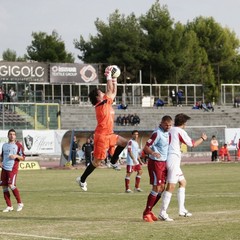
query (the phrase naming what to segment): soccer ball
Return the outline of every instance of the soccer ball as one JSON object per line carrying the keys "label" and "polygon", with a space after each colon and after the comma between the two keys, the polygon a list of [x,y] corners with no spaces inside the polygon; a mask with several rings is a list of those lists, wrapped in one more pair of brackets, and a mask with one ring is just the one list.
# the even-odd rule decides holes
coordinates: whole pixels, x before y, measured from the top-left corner
{"label": "soccer ball", "polygon": [[116,65],[112,65],[112,67],[111,74],[113,78],[118,78],[120,76],[121,72],[120,68]]}

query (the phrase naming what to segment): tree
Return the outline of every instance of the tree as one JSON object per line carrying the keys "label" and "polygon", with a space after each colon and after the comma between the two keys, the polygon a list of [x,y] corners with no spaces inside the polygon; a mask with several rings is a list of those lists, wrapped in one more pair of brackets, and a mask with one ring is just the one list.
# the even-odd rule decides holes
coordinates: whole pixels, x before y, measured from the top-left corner
{"label": "tree", "polygon": [[16,51],[12,50],[8,48],[7,50],[3,52],[2,56],[4,61],[12,61],[12,62],[16,61],[17,57]]}
{"label": "tree", "polygon": [[147,49],[147,54],[148,58],[146,59],[145,66],[151,66],[151,74],[153,79],[156,79],[156,83],[164,83],[169,80],[171,76],[171,72],[174,67],[173,58],[174,60],[174,50],[173,45],[174,41],[173,36],[174,31],[173,26],[173,21],[170,17],[170,15],[165,5],[161,7],[157,0],[146,14],[140,17],[140,23],[141,27],[144,31],[147,44],[145,46],[146,51]]}
{"label": "tree", "polygon": [[42,32],[37,32],[39,33],[33,32],[32,35],[33,39],[32,41],[32,45],[28,46],[27,49],[27,53],[26,57],[30,60],[32,60],[40,62],[49,62],[68,63],[72,63],[74,62],[74,58],[72,53],[68,53],[65,49],[65,45],[61,38],[56,31],[53,31],[51,35],[47,35],[46,33]]}
{"label": "tree", "polygon": [[236,33],[232,32],[227,28],[224,28],[211,17],[206,18],[202,17],[197,17],[193,22],[189,22],[186,27],[190,30],[193,30],[196,34],[198,38],[200,47],[206,52],[208,69],[211,73],[213,79],[206,79],[207,87],[206,89],[209,91],[208,97],[210,94],[214,97],[218,98],[220,94],[220,84],[225,83],[232,82],[234,78],[239,80],[239,61],[237,61],[239,55],[238,51],[240,44],[239,39],[236,38]]}
{"label": "tree", "polygon": [[229,82],[238,81],[240,74],[239,38],[237,39],[235,33],[215,22],[213,18],[197,17],[195,20],[184,25],[179,22],[175,23],[171,18],[166,5],[161,6],[158,0],[156,0],[147,13],[137,18],[132,14],[126,17],[120,14],[118,10],[110,15],[108,25],[98,19],[95,23],[98,32],[96,36],[90,36],[90,40],[86,42],[81,35],[79,41],[74,39],[75,48],[79,49],[82,54],[78,56],[82,60],[89,63],[94,62],[110,64],[114,63],[124,67],[125,71],[128,75],[137,77],[137,73],[141,68],[143,76],[142,83],[203,83],[205,94],[209,101],[213,97],[218,97],[220,84]]}
{"label": "tree", "polygon": [[179,23],[178,22],[175,26],[174,34],[175,44],[173,44],[175,47],[175,57],[173,61],[174,63],[176,74],[176,83],[192,83],[196,84],[200,83],[205,84],[211,83],[212,85],[214,79],[211,71],[209,72],[207,67],[208,63],[208,60],[206,51],[200,47],[198,38],[195,32],[186,28],[186,27]]}
{"label": "tree", "polygon": [[139,69],[141,69],[143,64],[146,57],[145,44],[143,40],[143,33],[141,29],[137,19],[133,13],[126,17],[120,14],[117,9],[113,14],[110,15],[109,20],[107,24],[97,19],[95,23],[98,32],[96,36],[90,36],[90,41],[85,41],[81,35],[79,41],[74,39],[75,48],[79,49],[81,53],[78,57],[84,62],[90,63],[95,62],[109,64],[115,64],[119,65],[123,70],[124,68],[123,75],[124,79],[123,80],[125,83],[127,77],[135,79]]}
{"label": "tree", "polygon": [[[208,63],[213,65],[214,72],[217,77],[217,68],[224,66],[231,65],[233,60],[238,56],[238,50],[240,46],[240,41],[236,37],[236,33],[232,32],[227,28],[224,28],[211,17],[206,18],[202,17],[198,17],[192,22],[187,24],[187,28],[192,30],[196,33],[199,40],[200,47],[206,51],[208,59]],[[226,82],[227,78],[222,81]]]}
{"label": "tree", "polygon": [[172,47],[173,55],[172,64],[170,72],[170,76],[168,82],[179,84],[180,83],[199,83],[200,76],[199,72],[199,68],[204,60],[204,53],[200,52],[199,43],[195,33],[193,32],[187,32],[185,26],[180,23],[176,23],[174,27],[172,38]]}

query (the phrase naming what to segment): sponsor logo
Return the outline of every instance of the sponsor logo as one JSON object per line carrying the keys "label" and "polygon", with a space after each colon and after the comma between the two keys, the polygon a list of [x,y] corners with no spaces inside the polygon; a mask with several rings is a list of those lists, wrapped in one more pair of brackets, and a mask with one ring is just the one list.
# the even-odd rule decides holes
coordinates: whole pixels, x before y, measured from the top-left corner
{"label": "sponsor logo", "polygon": [[3,65],[1,66],[0,67],[0,76],[5,77],[22,77],[26,78],[31,77],[36,77],[40,78],[43,77],[44,73],[44,68],[40,66],[35,67],[31,66],[25,66],[27,65],[21,66],[16,66],[18,65],[11,66]]}
{"label": "sponsor logo", "polygon": [[24,141],[25,145],[29,151],[32,147],[33,145],[33,137],[29,136],[31,135],[26,135],[28,136],[24,137]]}
{"label": "sponsor logo", "polygon": [[95,68],[93,66],[89,65],[85,66],[80,70],[80,72],[81,78],[86,82],[90,82],[95,80],[97,78],[97,74]]}
{"label": "sponsor logo", "polygon": [[38,162],[34,161],[21,161],[19,164],[19,170],[36,170],[40,169],[40,166]]}
{"label": "sponsor logo", "polygon": [[54,66],[50,69],[52,70],[52,75],[55,76],[65,76],[63,77],[72,76],[76,76],[77,74],[77,68],[75,67],[66,67],[58,66]]}

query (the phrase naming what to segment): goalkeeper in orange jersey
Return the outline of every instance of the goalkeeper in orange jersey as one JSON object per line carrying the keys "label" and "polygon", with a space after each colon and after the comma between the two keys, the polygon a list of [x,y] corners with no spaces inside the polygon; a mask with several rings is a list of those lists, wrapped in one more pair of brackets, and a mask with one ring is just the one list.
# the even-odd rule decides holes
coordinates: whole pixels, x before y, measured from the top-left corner
{"label": "goalkeeper in orange jersey", "polygon": [[107,156],[106,155],[108,150],[115,146],[117,146],[111,159],[111,164],[114,169],[118,169],[117,162],[120,154],[126,146],[128,141],[124,138],[118,135],[113,132],[114,120],[114,111],[112,107],[113,101],[115,99],[117,91],[117,79],[114,75],[117,66],[108,66],[105,71],[105,75],[107,79],[107,89],[105,94],[99,89],[94,89],[89,93],[89,97],[92,104],[95,108],[97,122],[97,126],[94,133],[94,152],[93,154],[94,158],[92,162],[88,165],[81,177],[77,177],[76,181],[79,185],[83,191],[87,191],[87,184],[86,179],[101,163]]}

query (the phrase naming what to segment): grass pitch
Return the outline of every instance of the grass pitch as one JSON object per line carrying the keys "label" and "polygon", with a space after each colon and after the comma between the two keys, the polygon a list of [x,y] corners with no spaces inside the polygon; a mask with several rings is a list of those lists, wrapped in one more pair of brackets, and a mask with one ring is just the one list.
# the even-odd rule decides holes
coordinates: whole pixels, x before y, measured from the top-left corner
{"label": "grass pitch", "polygon": [[[108,239],[131,240],[160,239],[177,240],[216,240],[232,240],[239,239],[240,209],[240,163],[212,163],[214,164],[187,165],[181,166],[188,182],[186,194],[186,208],[193,213],[193,217],[189,218],[179,217],[175,190],[169,209],[169,215],[176,220],[172,222],[161,222],[147,223],[142,221],[142,215],[150,189],[148,173],[145,166],[141,183],[141,187],[145,192],[128,194],[124,193],[124,187],[125,167],[120,171],[115,171],[111,169],[97,169],[88,179],[88,192],[82,192],[74,179],[84,171],[82,170],[48,170],[20,171],[18,177],[18,186],[25,206],[22,212],[0,213],[0,239],[8,240],[37,239],[51,239],[56,240],[65,239],[110,240]],[[0,209],[6,208],[3,196],[0,200]],[[160,201],[154,209],[156,215],[159,211]],[[16,199],[12,197],[13,206],[16,210]],[[132,189],[134,184],[134,174],[131,179]]]}

